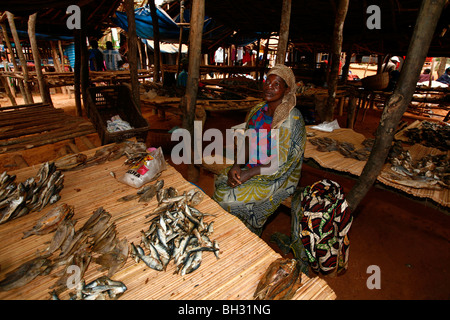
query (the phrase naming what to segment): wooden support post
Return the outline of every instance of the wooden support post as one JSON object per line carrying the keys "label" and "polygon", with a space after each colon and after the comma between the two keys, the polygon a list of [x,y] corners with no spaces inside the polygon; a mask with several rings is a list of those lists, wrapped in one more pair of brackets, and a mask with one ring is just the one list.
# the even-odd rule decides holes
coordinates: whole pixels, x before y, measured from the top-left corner
{"label": "wooden support post", "polygon": [[40,95],[41,95],[42,102],[48,104],[53,105],[52,102],[48,86],[43,74],[41,64],[41,60],[37,43],[35,31],[36,22],[37,16],[37,12],[29,16],[28,25],[28,33],[32,50],[33,57],[35,65],[36,74],[39,86]]}
{"label": "wooden support post", "polygon": [[[81,30],[75,29],[74,35],[75,35],[75,54],[74,77],[74,91],[75,101],[77,116],[82,116],[81,92],[81,43]],[[89,113],[86,114],[89,116]]]}
{"label": "wooden support post", "polygon": [[[11,43],[10,42],[9,37],[6,30],[6,25],[2,22],[0,25],[2,29],[3,35],[4,40],[7,46],[8,50],[10,54],[14,69],[14,72],[18,72],[18,66],[13,52]],[[17,80],[21,94],[25,101],[25,99],[26,95],[23,81],[19,79],[17,79]]]}
{"label": "wooden support post", "polygon": [[285,64],[286,53],[289,37],[289,28],[290,24],[291,10],[292,0],[283,0],[281,16],[281,21],[280,25],[279,38],[276,60],[276,64]]}
{"label": "wooden support post", "polygon": [[353,129],[354,125],[354,121],[356,108],[356,101],[357,97],[356,96],[356,92],[353,91],[355,90],[351,90],[350,93],[347,109],[347,128]]}
{"label": "wooden support post", "polygon": [[[140,94],[139,90],[138,69],[138,64],[137,39],[135,17],[134,4],[134,0],[125,0],[124,4],[125,4],[126,13],[128,21],[127,44],[128,42],[128,58],[130,66],[130,72],[131,88],[132,96],[137,106],[139,111],[141,110],[140,105]],[[150,1],[154,3],[154,0]]]}
{"label": "wooden support post", "polygon": [[13,95],[9,86],[7,77],[0,75],[0,79],[2,84],[4,88],[6,93],[10,100],[12,105],[14,106],[18,106],[17,105],[14,95]]}
{"label": "wooden support post", "polygon": [[[183,127],[188,130],[192,139],[192,151],[194,150],[193,146],[194,140],[194,125],[196,106],[196,101],[198,90],[198,86],[200,74],[201,50],[205,10],[205,0],[193,0],[192,4],[191,19],[191,23],[189,37],[189,58],[188,75],[186,91],[181,101],[181,108],[184,112],[183,123]],[[198,180],[199,173],[194,164],[195,152],[191,152],[192,155],[191,162],[188,166],[188,180],[194,182]]]}
{"label": "wooden support post", "polygon": [[406,57],[406,60],[401,72],[398,83],[393,93],[387,101],[380,119],[380,123],[376,132],[376,136],[372,150],[367,162],[363,169],[359,178],[348,194],[346,199],[349,205],[349,210],[354,211],[371,187],[382,169],[391,146],[399,121],[408,107],[416,88],[416,84],[427,55],[432,38],[438,21],[447,0],[424,0],[421,5],[420,9]]}
{"label": "wooden support post", "polygon": [[[181,65],[182,47],[183,27],[184,26],[180,25],[179,44],[179,48],[177,56],[177,78],[179,73],[180,75],[181,69]],[[184,23],[184,8],[185,10],[184,0],[181,0],[180,3],[180,22],[181,24]]]}
{"label": "wooden support post", "polygon": [[[352,50],[347,50],[345,58],[345,65],[343,66],[341,82],[344,84],[346,84],[348,80],[349,71],[351,58],[352,56]],[[350,47],[352,47],[351,45]]]}
{"label": "wooden support post", "polygon": [[337,85],[339,73],[340,59],[342,47],[343,37],[343,32],[344,24],[348,9],[349,4],[349,0],[339,0],[338,8],[337,9],[334,27],[332,48],[331,53],[331,66],[328,81],[328,93],[327,108],[326,121],[332,121],[334,116],[334,112],[336,104],[336,95]]}
{"label": "wooden support post", "polygon": [[[89,104],[88,106],[88,95],[87,91],[90,84],[90,80],[89,71],[90,73],[89,64],[89,55],[87,45],[87,32],[86,28],[81,28],[79,36],[80,36],[80,40],[79,44],[80,48],[80,78],[81,91],[83,106],[88,115]],[[81,7],[81,22],[82,26],[87,26],[87,14],[85,7]]]}
{"label": "wooden support post", "polygon": [[156,82],[160,82],[161,61],[160,50],[160,43],[159,27],[158,18],[156,10],[155,0],[149,0],[150,9],[151,13],[153,29],[154,51],[154,81]]}
{"label": "wooden support post", "polygon": [[[63,70],[61,66],[62,60],[59,59],[56,43],[55,41],[50,41],[51,49],[54,65],[56,72],[63,72]],[[61,88],[62,93],[66,93],[66,89],[63,85]]]}
{"label": "wooden support post", "polygon": [[271,35],[272,34],[268,33],[266,44],[264,50],[263,60],[262,67],[260,75],[260,79],[259,80],[262,84],[262,82],[264,79],[264,75],[267,63],[267,57],[269,49],[269,44]]}
{"label": "wooden support post", "polygon": [[[24,55],[22,49],[16,27],[15,28],[14,16],[11,12],[6,12],[11,31],[14,41],[16,49],[17,54],[19,58],[22,69],[24,80],[24,100],[26,104],[30,104],[34,103],[33,97],[30,88],[28,69],[26,60]],[[15,72],[19,72],[18,68],[15,68]]]}

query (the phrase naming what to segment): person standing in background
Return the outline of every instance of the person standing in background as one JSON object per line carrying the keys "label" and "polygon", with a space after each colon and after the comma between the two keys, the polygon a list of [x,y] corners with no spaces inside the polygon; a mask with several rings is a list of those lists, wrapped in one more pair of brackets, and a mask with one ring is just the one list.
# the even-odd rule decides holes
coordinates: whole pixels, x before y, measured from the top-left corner
{"label": "person standing in background", "polygon": [[419,84],[421,82],[429,81],[431,76],[431,81],[432,80],[434,80],[434,77],[432,76],[431,75],[431,69],[427,68],[428,69],[425,69],[423,73],[419,76],[419,81],[418,79]]}
{"label": "person standing in background", "polygon": [[90,42],[91,46],[91,48],[89,51],[89,66],[91,71],[105,71],[106,69],[105,65],[102,51],[98,48],[98,43],[95,39]]}
{"label": "person standing in background", "polygon": [[108,70],[119,70],[119,64],[122,60],[121,56],[118,50],[115,50],[111,41],[107,41],[106,44],[106,49],[103,53],[104,58],[107,71]]}

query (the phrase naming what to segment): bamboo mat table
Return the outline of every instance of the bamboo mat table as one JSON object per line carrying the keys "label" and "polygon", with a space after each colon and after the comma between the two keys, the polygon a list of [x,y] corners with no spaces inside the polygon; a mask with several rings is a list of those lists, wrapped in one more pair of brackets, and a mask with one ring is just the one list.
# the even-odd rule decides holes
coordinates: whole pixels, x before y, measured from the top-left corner
{"label": "bamboo mat table", "polygon": [[[341,142],[348,142],[354,144],[356,149],[363,147],[361,143],[365,140],[365,136],[347,128],[343,128],[337,129],[332,132],[328,132],[312,129],[311,126],[307,126],[307,132],[316,135],[307,139],[304,156],[315,160],[321,167],[351,174],[359,177],[366,163],[367,162],[351,158],[346,158],[338,151],[324,152],[318,151],[314,145],[309,142],[309,139],[320,137],[328,137]],[[390,171],[389,165],[385,164],[380,174],[376,179],[381,183],[419,198],[424,198],[431,199],[440,205],[450,208],[450,190],[447,188],[437,190],[433,189],[417,188],[405,186],[385,178],[384,174]],[[411,146],[404,145],[404,150],[409,150],[413,160],[418,160],[428,154],[435,155],[445,153],[435,148],[429,148],[419,144],[415,144]],[[447,150],[447,156],[450,156],[450,152]]]}
{"label": "bamboo mat table", "polygon": [[[220,259],[216,258],[212,252],[205,252],[200,268],[193,272],[184,276],[174,273],[175,267],[172,261],[165,271],[156,271],[149,268],[141,262],[137,264],[129,255],[125,265],[111,279],[124,282],[128,289],[120,299],[137,300],[181,299],[190,300],[250,300],[262,275],[274,260],[281,257],[260,238],[248,230],[240,220],[222,209],[219,205],[205,194],[204,199],[197,207],[200,211],[216,215],[205,217],[205,223],[214,220],[214,231],[210,238],[219,242],[220,248]],[[117,181],[109,172],[114,172],[118,178],[128,167],[123,164],[125,156],[117,160],[78,170],[64,172],[64,189],[60,192],[61,198],[58,202],[45,208],[40,212],[32,212],[27,215],[0,225],[0,281],[8,273],[35,256],[37,250],[45,250],[54,233],[38,236],[34,235],[22,240],[23,233],[33,227],[36,221],[56,205],[66,203],[74,206],[74,215],[72,219],[77,220],[76,230],[82,226],[97,208],[102,207],[111,214],[116,227],[117,237],[121,240],[125,237],[129,243],[140,243],[141,235],[140,231],[149,229],[149,219],[144,217],[157,207],[156,199],[144,204],[135,200],[127,202],[117,202],[117,198],[137,192],[135,189]],[[50,298],[50,288],[57,280],[52,273],[45,276],[39,276],[25,286],[4,292],[0,292],[0,300],[41,300]],[[320,277],[310,278],[302,274],[302,286],[297,292],[293,299],[336,299],[336,294]],[[164,179],[166,187],[173,186],[181,193],[196,187],[184,179],[173,167],[169,166],[158,179]],[[107,273],[98,271],[99,266],[92,260],[85,274],[84,278],[87,283]],[[40,166],[35,166],[14,171],[18,182],[35,175]],[[67,290],[60,295],[60,299],[67,299],[71,290]],[[99,148],[86,151],[86,155],[90,156]]]}

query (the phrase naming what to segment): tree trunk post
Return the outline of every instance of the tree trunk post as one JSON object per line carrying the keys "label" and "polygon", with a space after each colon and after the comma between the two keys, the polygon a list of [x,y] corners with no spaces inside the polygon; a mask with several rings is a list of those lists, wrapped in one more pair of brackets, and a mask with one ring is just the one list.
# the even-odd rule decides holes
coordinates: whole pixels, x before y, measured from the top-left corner
{"label": "tree trunk post", "polygon": [[185,10],[184,0],[181,0],[180,3],[180,20],[181,26],[180,24],[179,45],[177,57],[177,78],[181,70],[181,66],[182,46],[183,31],[184,15],[184,8]]}
{"label": "tree trunk post", "polygon": [[41,60],[37,43],[35,31],[36,22],[37,16],[37,12],[29,16],[28,25],[28,33],[32,50],[33,57],[35,65],[36,74],[39,86],[40,95],[41,95],[42,102],[48,104],[53,105],[51,99],[49,89],[43,74],[41,66]]}
{"label": "tree trunk post", "polygon": [[[11,59],[14,67],[14,71],[18,73],[18,66],[13,52],[11,43],[10,42],[9,37],[6,30],[6,25],[2,22],[0,25],[2,29],[3,35],[4,40],[7,46],[8,50],[11,55]],[[19,79],[17,79],[18,85],[23,98],[25,99],[26,95],[23,81]]]}
{"label": "tree trunk post", "polygon": [[[16,27],[15,28],[14,16],[11,12],[6,12],[11,31],[15,45],[17,54],[19,58],[24,78],[24,90],[25,94],[24,96],[24,100],[26,104],[30,104],[34,103],[32,94],[30,89],[29,80],[28,68],[26,60],[23,53]],[[15,68],[15,72],[19,72],[18,68]]]}
{"label": "tree trunk post", "polygon": [[276,60],[276,64],[284,64],[285,62],[287,48],[289,37],[289,31],[291,14],[292,0],[283,0],[281,16],[281,21],[280,25],[279,38]]}
{"label": "tree trunk post", "polygon": [[128,40],[128,56],[130,68],[130,74],[131,84],[132,96],[137,106],[139,111],[141,111],[140,104],[140,97],[138,75],[138,61],[137,38],[135,18],[134,4],[134,0],[125,0],[125,6],[128,23],[127,42]]}
{"label": "tree trunk post", "polygon": [[331,63],[329,76],[328,81],[328,92],[327,109],[326,121],[332,121],[336,104],[336,95],[337,85],[339,73],[340,59],[342,48],[343,36],[343,32],[344,24],[348,9],[349,4],[349,0],[339,0],[338,8],[337,9],[334,27],[332,48],[331,51]]}
{"label": "tree trunk post", "polygon": [[[189,55],[188,76],[185,95],[183,97],[181,101],[181,107],[184,112],[183,123],[183,128],[187,129],[191,137],[191,151],[193,151],[194,137],[194,124],[196,107],[196,103],[200,73],[201,54],[201,50],[203,30],[205,10],[205,0],[193,0],[192,4],[190,28],[189,39]],[[194,182],[198,180],[199,171],[194,165],[195,152],[191,152],[191,160],[189,165],[188,163],[188,180]]]}
{"label": "tree trunk post", "polygon": [[156,9],[155,0],[150,0],[149,2],[151,13],[153,29],[154,51],[154,81],[156,82],[160,82],[160,76],[161,66],[160,59],[160,44],[159,25],[157,13]]}
{"label": "tree trunk post", "polygon": [[[82,116],[81,90],[81,34],[81,30],[75,29],[74,33],[75,47],[75,53],[74,76],[74,94],[75,98],[76,112],[77,116]],[[88,111],[87,113],[88,117],[89,115]]]}
{"label": "tree trunk post", "polygon": [[388,100],[381,116],[380,123],[376,132],[376,136],[372,151],[364,168],[359,178],[347,196],[347,200],[350,210],[354,211],[360,202],[372,186],[380,172],[384,164],[392,143],[396,128],[400,120],[407,108],[411,100],[415,90],[417,81],[429,49],[432,37],[446,1],[447,0],[423,0],[408,50],[405,63],[401,72],[398,83],[393,93]]}

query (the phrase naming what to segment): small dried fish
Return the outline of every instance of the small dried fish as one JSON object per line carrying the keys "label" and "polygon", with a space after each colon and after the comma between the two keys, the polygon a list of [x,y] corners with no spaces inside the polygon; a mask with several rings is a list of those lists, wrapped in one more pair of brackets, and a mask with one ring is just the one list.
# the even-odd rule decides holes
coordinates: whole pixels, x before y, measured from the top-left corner
{"label": "small dried fish", "polygon": [[70,170],[76,167],[85,163],[87,159],[87,155],[80,153],[76,153],[78,154],[69,154],[59,158],[55,160],[55,165],[58,170]]}
{"label": "small dried fish", "polygon": [[287,259],[279,258],[270,264],[268,268],[261,278],[254,293],[255,300],[284,300],[291,299],[301,285],[301,274],[299,266],[295,259]]}
{"label": "small dried fish", "polygon": [[7,291],[16,288],[21,287],[26,284],[30,282],[34,279],[39,275],[47,271],[50,266],[50,260],[44,257],[39,257],[31,260],[23,264],[14,270],[8,273],[4,279],[0,283],[0,291]]}
{"label": "small dried fish", "polygon": [[141,194],[139,198],[139,202],[149,202],[155,196],[157,191],[156,190],[156,186],[154,185],[150,185],[148,189],[143,193]]}
{"label": "small dried fish", "polygon": [[68,205],[64,203],[56,207],[51,210],[37,221],[36,225],[30,230],[24,233],[23,239],[28,237],[32,235],[40,235],[47,234],[56,230],[61,222],[66,219],[70,219],[74,214],[74,210],[73,206]]}

